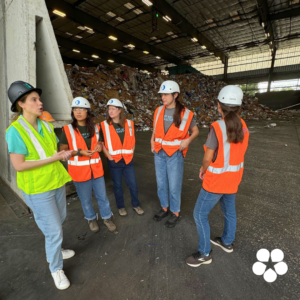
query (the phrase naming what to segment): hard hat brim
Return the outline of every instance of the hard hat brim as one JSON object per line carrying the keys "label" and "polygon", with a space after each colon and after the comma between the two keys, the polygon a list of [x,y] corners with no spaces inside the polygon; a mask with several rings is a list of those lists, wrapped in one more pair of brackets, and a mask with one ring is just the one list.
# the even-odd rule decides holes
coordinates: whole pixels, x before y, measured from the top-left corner
{"label": "hard hat brim", "polygon": [[42,89],[38,88],[34,88],[27,91],[27,92],[20,95],[14,102],[11,106],[11,111],[14,112],[18,112],[16,108],[16,105],[17,103],[23,96],[35,91],[36,92],[41,96],[42,92]]}

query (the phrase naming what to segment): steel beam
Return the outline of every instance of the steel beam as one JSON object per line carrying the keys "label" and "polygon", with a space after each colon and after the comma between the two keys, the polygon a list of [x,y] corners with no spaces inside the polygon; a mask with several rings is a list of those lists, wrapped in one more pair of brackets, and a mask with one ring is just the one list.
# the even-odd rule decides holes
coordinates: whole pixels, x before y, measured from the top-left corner
{"label": "steel beam", "polygon": [[147,70],[151,72],[155,72],[158,70],[148,65],[147,65],[139,63],[135,61],[122,57],[103,51],[85,44],[82,44],[62,37],[56,34],[56,38],[59,45],[64,48],[71,49],[69,50],[75,49],[79,50],[82,53],[89,55],[90,57],[93,55],[97,55],[102,59],[106,60],[111,59],[116,63],[121,64],[125,64],[125,65],[141,69],[142,70]]}
{"label": "steel beam", "polygon": [[49,11],[56,9],[65,13],[66,17],[82,25],[93,29],[94,31],[102,33],[108,36],[110,35],[117,36],[118,40],[126,44],[131,44],[135,45],[135,49],[151,52],[150,53],[155,56],[159,56],[170,63],[173,63],[177,65],[182,64],[186,64],[187,62],[178,58],[171,54],[147,43],[131,35],[112,26],[107,23],[100,20],[74,7],[70,4],[64,1],[60,0],[46,0],[46,4]]}
{"label": "steel beam", "polygon": [[270,21],[278,20],[288,18],[297,17],[295,16],[300,16],[300,6],[299,8],[293,9],[288,10],[273,14],[270,15],[269,18]]}
{"label": "steel beam", "polygon": [[215,56],[216,56],[220,57],[224,64],[225,60],[226,54],[224,53],[218,48],[209,40],[197,29],[186,19],[172,6],[166,1],[164,0],[156,0],[152,3],[158,11],[159,12],[164,16],[166,15],[170,17],[172,20],[173,25],[177,27],[183,32],[187,33],[191,38],[197,38],[199,43],[202,45],[206,46],[207,50],[211,52],[214,52]]}
{"label": "steel beam", "polygon": [[270,35],[268,37],[270,40],[270,45],[269,43],[270,49],[275,49],[275,45],[274,41],[275,37],[272,25],[272,21],[270,19],[269,9],[267,0],[257,0],[258,6],[258,12],[260,17],[261,25],[263,22],[265,26],[264,27],[266,34]]}
{"label": "steel beam", "polygon": [[271,83],[273,78],[273,72],[275,60],[276,54],[276,48],[275,48],[272,53],[272,57],[271,66],[269,73],[268,83],[267,92],[270,92]]}
{"label": "steel beam", "polygon": [[227,82],[227,78],[228,66],[228,57],[225,57],[224,66],[224,74],[223,81]]}

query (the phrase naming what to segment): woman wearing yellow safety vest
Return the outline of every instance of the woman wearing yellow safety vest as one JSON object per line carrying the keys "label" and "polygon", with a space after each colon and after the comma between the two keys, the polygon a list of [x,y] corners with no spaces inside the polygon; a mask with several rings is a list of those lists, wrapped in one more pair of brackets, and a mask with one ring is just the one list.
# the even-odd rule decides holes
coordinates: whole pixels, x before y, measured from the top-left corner
{"label": "woman wearing yellow safety vest", "polygon": [[14,120],[6,132],[6,139],[11,161],[13,166],[17,172],[17,183],[22,192],[25,202],[32,211],[36,222],[38,226],[45,236],[46,250],[47,259],[51,273],[57,288],[62,290],[69,287],[70,283],[63,271],[63,260],[71,257],[75,255],[74,250],[63,250],[61,247],[63,239],[63,235],[62,224],[66,216],[66,198],[65,183],[72,180],[63,166],[59,161],[66,160],[70,157],[71,153],[67,151],[62,151],[57,154],[57,139],[52,124],[38,118],[43,112],[43,104],[40,98],[42,90],[22,81],[17,81],[12,83],[8,91],[8,96],[12,104],[11,111],[18,113]]}
{"label": "woman wearing yellow safety vest", "polygon": [[90,110],[90,104],[88,100],[82,97],[76,97],[72,102],[72,109],[71,116],[73,120],[71,124],[64,126],[60,139],[60,150],[72,150],[72,156],[68,161],[68,171],[71,176],[81,203],[85,218],[88,222],[90,230],[94,232],[99,232],[99,227],[97,221],[97,215],[93,209],[92,200],[92,190],[94,192],[103,222],[111,232],[116,231],[116,226],[112,219],[112,214],[109,201],[107,197],[104,178],[104,172],[101,159],[99,154],[102,150],[101,142],[99,142],[99,136],[100,126],[93,123]]}
{"label": "woman wearing yellow safety vest", "polygon": [[[207,141],[204,147],[205,152],[202,165],[199,176],[203,183],[194,211],[194,218],[196,223],[199,239],[199,246],[198,251],[186,259],[186,263],[190,266],[197,267],[203,264],[210,264],[212,259],[210,242],[219,247],[229,254],[233,251],[233,242],[235,238],[236,226],[236,221],[235,200],[237,191],[242,178],[244,167],[244,156],[248,147],[249,133],[246,125],[239,115],[239,111],[242,104],[243,92],[239,87],[230,85],[223,88],[218,95],[218,111],[222,115],[222,119],[215,122],[211,125]],[[208,215],[219,200],[225,220],[224,230],[222,237],[217,237],[210,239],[210,228],[208,220]]]}
{"label": "woman wearing yellow safety vest", "polygon": [[[184,158],[187,152],[189,144],[198,136],[199,131],[194,118],[194,114],[180,103],[180,92],[179,85],[173,81],[166,81],[161,84],[160,92],[163,105],[157,108],[154,115],[153,132],[151,140],[151,150],[154,154],[157,186],[158,197],[162,208],[154,217],[154,221],[160,221],[168,215],[168,208],[170,204],[171,216],[165,224],[169,228],[173,228],[179,221],[179,215],[181,203],[181,195],[184,166]],[[190,130],[191,136],[189,134]]]}

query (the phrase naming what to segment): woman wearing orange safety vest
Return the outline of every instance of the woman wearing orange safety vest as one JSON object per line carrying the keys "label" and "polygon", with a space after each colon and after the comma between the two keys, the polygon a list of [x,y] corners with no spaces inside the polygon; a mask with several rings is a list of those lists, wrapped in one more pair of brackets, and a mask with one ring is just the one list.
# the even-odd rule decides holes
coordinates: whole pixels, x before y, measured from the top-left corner
{"label": "woman wearing orange safety vest", "polygon": [[109,201],[107,197],[106,192],[102,162],[99,153],[103,150],[99,139],[99,133],[100,129],[99,125],[94,125],[91,118],[90,108],[90,104],[88,100],[82,97],[78,97],[73,100],[71,116],[73,121],[71,124],[64,126],[60,140],[61,145],[60,150],[72,150],[72,157],[68,161],[68,171],[71,176],[81,203],[85,218],[88,222],[91,231],[98,232],[99,228],[97,221],[97,215],[94,210],[92,204],[92,192],[93,190],[100,210],[100,214],[104,223],[111,232],[115,231],[116,227],[112,219],[112,214]]}
{"label": "woman wearing orange safety vest", "polygon": [[[168,208],[170,204],[171,217],[168,220],[165,225],[170,228],[174,227],[179,221],[179,216],[181,201],[181,195],[184,166],[184,158],[187,152],[189,144],[198,136],[199,131],[194,118],[194,113],[183,106],[180,102],[180,92],[179,85],[173,81],[166,81],[162,83],[159,92],[161,94],[163,105],[157,108],[154,115],[153,126],[153,132],[151,140],[151,150],[154,154],[158,197],[162,208],[154,217],[154,221],[160,221],[168,215]],[[191,136],[189,134],[190,130]]]}
{"label": "woman wearing orange safety vest", "polygon": [[124,176],[127,185],[130,191],[133,209],[139,216],[144,215],[144,212],[140,205],[134,167],[133,162],[133,158],[135,146],[135,134],[133,121],[126,119],[124,112],[124,107],[118,99],[110,99],[107,104],[108,108],[107,119],[106,121],[101,122],[101,132],[104,143],[103,151],[108,160],[108,164],[113,182],[113,186],[117,207],[118,207],[120,216],[127,217],[127,212],[125,208],[122,184],[122,177]]}
{"label": "woman wearing orange safety vest", "polygon": [[[218,110],[223,119],[215,122],[211,126],[207,141],[204,146],[205,154],[203,160],[203,166],[201,167],[199,176],[203,181],[203,185],[198,198],[194,211],[194,218],[196,223],[199,239],[199,246],[198,251],[186,259],[186,263],[190,266],[197,267],[203,264],[210,264],[212,259],[210,242],[220,247],[228,253],[233,251],[233,242],[235,238],[236,226],[236,219],[235,200],[237,191],[242,178],[244,167],[244,156],[248,146],[249,134],[246,124],[239,116],[239,111],[242,104],[243,92],[239,87],[230,85],[223,88],[220,92],[218,98]],[[222,237],[218,237],[210,239],[210,228],[208,220],[208,215],[211,210],[219,200],[225,220],[225,224]]]}

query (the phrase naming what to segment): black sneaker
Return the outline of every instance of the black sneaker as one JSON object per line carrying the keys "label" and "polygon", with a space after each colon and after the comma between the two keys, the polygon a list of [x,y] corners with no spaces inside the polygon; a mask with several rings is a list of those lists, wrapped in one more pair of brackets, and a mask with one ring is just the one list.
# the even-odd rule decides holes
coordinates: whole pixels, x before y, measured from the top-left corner
{"label": "black sneaker", "polygon": [[186,264],[192,267],[198,267],[202,264],[210,264],[212,261],[212,252],[211,250],[208,256],[206,256],[198,251],[186,259]]}
{"label": "black sneaker", "polygon": [[166,227],[171,228],[175,227],[178,222],[179,224],[180,219],[179,215],[178,217],[174,214],[172,212],[171,216],[165,224]]}
{"label": "black sneaker", "polygon": [[222,242],[221,237],[217,237],[215,238],[210,240],[213,244],[218,246],[222,248],[225,252],[229,253],[233,252],[233,245],[231,244],[232,245],[227,245]]}
{"label": "black sneaker", "polygon": [[159,221],[160,221],[164,218],[168,216],[168,211],[166,211],[162,209],[153,217],[154,220],[158,222]]}

